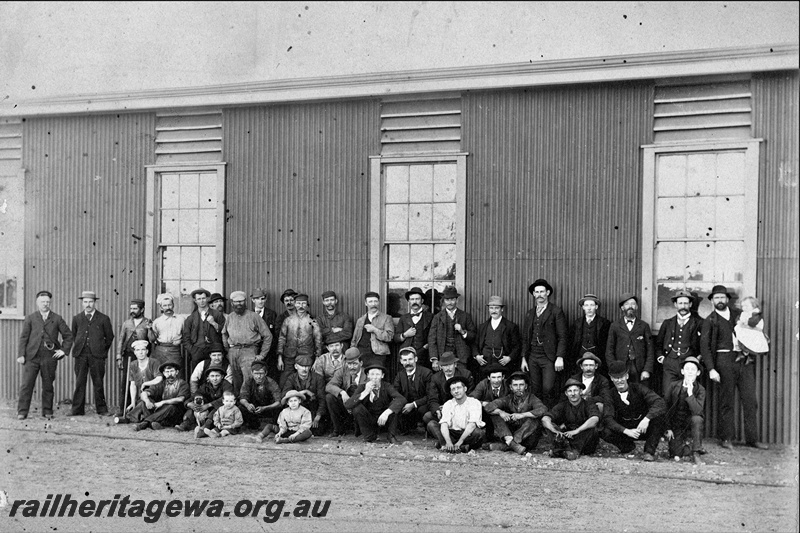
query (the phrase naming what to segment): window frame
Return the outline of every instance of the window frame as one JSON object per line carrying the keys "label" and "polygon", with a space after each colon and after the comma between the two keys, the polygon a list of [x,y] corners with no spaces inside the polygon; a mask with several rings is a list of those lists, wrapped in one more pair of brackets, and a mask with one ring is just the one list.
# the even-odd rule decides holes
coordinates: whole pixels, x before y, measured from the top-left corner
{"label": "window frame", "polygon": [[17,280],[17,307],[0,307],[0,320],[24,320],[26,315],[25,310],[25,272],[26,266],[25,241],[25,209],[27,205],[25,194],[25,187],[27,170],[20,167],[15,176],[11,175],[3,177],[7,179],[16,179],[22,186],[22,206],[23,214],[21,224],[20,238],[22,246],[22,253],[21,266]]}

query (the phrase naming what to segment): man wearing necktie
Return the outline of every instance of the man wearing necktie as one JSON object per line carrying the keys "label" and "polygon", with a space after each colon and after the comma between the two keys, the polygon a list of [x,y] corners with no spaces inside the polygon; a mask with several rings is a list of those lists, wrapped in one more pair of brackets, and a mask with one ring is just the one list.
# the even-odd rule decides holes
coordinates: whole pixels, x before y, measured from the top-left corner
{"label": "man wearing necktie", "polygon": [[389,383],[383,380],[386,374],[386,368],[377,361],[366,367],[367,381],[359,386],[345,403],[345,407],[351,410],[365,442],[373,442],[377,439],[379,430],[384,427],[387,429],[389,444],[398,444],[397,436],[398,420],[397,415],[406,403],[406,399]]}
{"label": "man wearing necktie", "polygon": [[84,290],[81,296],[83,311],[74,316],[72,322],[72,332],[74,339],[72,354],[75,360],[76,387],[73,395],[71,416],[83,416],[85,412],[87,377],[91,376],[95,402],[96,414],[101,415],[109,415],[104,392],[104,380],[108,350],[112,347],[114,336],[112,325],[108,316],[96,310],[95,305],[97,298],[96,292]]}
{"label": "man wearing necktie", "polygon": [[634,294],[624,294],[620,299],[619,304],[623,315],[610,326],[605,358],[609,369],[614,361],[622,361],[627,365],[630,382],[647,382],[653,372],[654,360],[654,350],[651,332],[649,325],[636,317],[639,300]]}
{"label": "man wearing necktie", "polygon": [[688,357],[698,357],[700,353],[700,334],[703,320],[691,314],[693,298],[689,292],[682,290],[671,298],[676,310],[676,315],[664,321],[658,333],[655,345],[659,353],[657,361],[663,365],[662,387],[661,391],[664,395],[671,387],[671,382],[684,379],[681,373],[682,363]]}
{"label": "man wearing necktie", "polygon": [[402,370],[397,373],[393,384],[395,388],[407,400],[399,416],[399,425],[401,434],[405,434],[417,427],[424,428],[423,419],[428,410],[428,388],[432,375],[430,370],[418,364],[418,359],[413,347],[409,346],[399,349],[399,357]]}
{"label": "man wearing necktie", "polygon": [[486,406],[490,403],[511,393],[511,391],[507,385],[505,379],[506,375],[509,371],[509,365],[504,366],[496,362],[492,362],[483,367],[483,371],[486,377],[479,382],[469,396],[480,401],[483,409],[483,419],[486,424],[486,432],[487,440],[494,440],[494,426],[490,413],[486,410]]}
{"label": "man wearing necktie", "polygon": [[432,313],[423,307],[424,293],[419,287],[415,287],[405,293],[405,297],[408,303],[409,312],[401,316],[395,330],[395,342],[399,344],[400,349],[412,347],[415,351],[419,364],[427,368],[431,367],[428,352],[428,338],[433,317]]}
{"label": "man wearing necktie", "polygon": [[[578,302],[581,312],[579,317],[573,322],[570,332],[570,346],[565,363],[565,368],[571,371],[577,363],[580,358],[588,352],[593,354],[602,360],[605,354],[609,330],[611,323],[607,318],[598,314],[601,303],[598,297],[593,294],[585,294]],[[600,371],[607,376],[607,370],[604,366]]]}

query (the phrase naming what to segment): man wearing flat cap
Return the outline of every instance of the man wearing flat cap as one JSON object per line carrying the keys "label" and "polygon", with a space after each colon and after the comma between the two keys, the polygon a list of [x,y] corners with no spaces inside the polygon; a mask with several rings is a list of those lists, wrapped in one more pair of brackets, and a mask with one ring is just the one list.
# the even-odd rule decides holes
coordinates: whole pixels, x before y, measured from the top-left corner
{"label": "man wearing flat cap", "polygon": [[95,292],[84,290],[80,298],[84,310],[74,316],[72,322],[72,333],[74,340],[72,355],[75,361],[76,388],[73,394],[71,416],[83,416],[85,411],[87,376],[91,376],[95,402],[95,407],[97,415],[111,415],[108,410],[104,390],[104,381],[108,351],[113,345],[114,333],[109,317],[96,309],[95,305],[98,298]]}
{"label": "man wearing flat cap", "polygon": [[205,289],[199,288],[191,292],[191,296],[197,308],[185,319],[182,336],[182,345],[185,353],[189,358],[189,370],[194,369],[200,361],[208,359],[212,345],[222,343],[222,329],[225,322],[224,314],[210,308],[208,303],[211,293]]}
{"label": "man wearing flat cap", "polygon": [[[253,303],[253,313],[264,321],[272,336],[272,339],[267,356],[264,362],[267,365],[268,373],[274,379],[279,379],[279,373],[277,369],[276,349],[277,345],[279,329],[276,329],[277,316],[276,312],[271,309],[266,307],[267,291],[260,287],[253,290],[250,295],[251,302]],[[261,347],[257,347],[259,352]]]}
{"label": "man wearing flat cap", "polygon": [[258,317],[246,307],[246,294],[242,291],[233,291],[230,296],[233,312],[226,316],[222,330],[223,344],[227,349],[234,380],[233,387],[234,393],[238,396],[243,382],[251,378],[251,365],[254,360],[264,360],[272,342],[272,335],[263,320]]}
{"label": "man wearing flat cap", "polygon": [[294,362],[292,372],[288,374],[281,389],[284,394],[290,390],[302,391],[306,395],[301,404],[312,413],[312,434],[317,437],[324,434],[327,421],[327,405],[325,399],[325,383],[321,375],[311,371],[313,363],[311,357],[307,355],[299,355]]}
{"label": "man wearing flat cap", "polygon": [[702,444],[702,439],[704,427],[704,410],[706,394],[705,388],[698,382],[697,378],[701,370],[700,360],[693,356],[688,356],[681,361],[680,366],[682,380],[671,382],[664,396],[667,407],[666,423],[668,444],[670,457],[679,460],[683,457],[691,458],[695,464],[702,464],[700,456],[704,452]]}
{"label": "man wearing flat cap", "polygon": [[647,382],[653,372],[654,360],[654,350],[650,325],[637,317],[639,300],[635,295],[628,293],[620,297],[619,304],[623,316],[613,322],[610,328],[606,350],[605,359],[609,369],[613,361],[620,361],[626,364],[629,371],[629,380],[633,382]]}
{"label": "man wearing flat cap", "polygon": [[613,388],[609,379],[597,372],[601,364],[601,360],[594,354],[590,352],[586,352],[576,363],[580,370],[577,374],[573,375],[572,379],[580,382],[584,386],[581,390],[581,395],[585,400],[595,404],[598,408],[601,414],[603,413],[604,405],[610,401]]}
{"label": "man wearing flat cap", "polygon": [[354,327],[354,322],[352,317],[348,314],[341,311],[338,307],[338,295],[333,291],[329,290],[322,293],[323,312],[316,319],[319,325],[324,345],[327,345],[331,336],[336,335],[345,339],[342,347],[342,351],[346,350],[349,346],[349,342],[353,335]]}
{"label": "man wearing flat cap", "polygon": [[[579,300],[578,304],[581,309],[580,315],[573,323],[570,330],[570,346],[564,367],[570,371],[581,357],[588,352],[598,357],[601,362],[605,356],[608,334],[611,322],[606,318],[598,313],[601,302],[596,295],[587,293]],[[603,374],[607,374],[607,369],[598,367]]]}
{"label": "man wearing flat cap", "polygon": [[151,357],[161,363],[168,361],[182,362],[181,346],[186,315],[176,314],[173,294],[163,293],[157,297],[157,304],[160,308],[161,316],[153,320],[149,335],[149,339],[154,347],[151,353]]}
{"label": "man wearing flat cap", "polygon": [[585,387],[581,381],[570,378],[566,382],[563,388],[565,398],[542,416],[542,426],[554,434],[551,457],[562,457],[568,460],[575,460],[581,455],[590,455],[594,453],[599,442],[599,435],[596,430],[601,414],[594,402],[583,400],[582,391]]}
{"label": "man wearing flat cap", "polygon": [[528,291],[534,297],[536,306],[527,312],[523,328],[523,355],[521,363],[521,371],[530,373],[532,393],[549,407],[555,403],[554,391],[557,380],[557,373],[563,372],[568,345],[568,327],[566,318],[561,308],[548,301],[553,289],[545,279],[538,279],[529,286]]}
{"label": "man wearing flat cap", "polygon": [[345,407],[353,412],[353,416],[365,442],[373,442],[377,440],[379,432],[384,426],[387,430],[388,436],[387,440],[391,444],[397,444],[398,420],[398,414],[407,401],[392,385],[384,380],[386,373],[385,367],[377,362],[373,362],[365,368],[367,375],[367,381],[359,386],[345,403]]}
{"label": "man wearing flat cap", "polygon": [[385,368],[390,349],[389,344],[394,339],[394,321],[389,315],[380,311],[380,294],[371,291],[364,294],[364,301],[367,312],[356,320],[351,346],[358,347],[362,357],[362,361],[366,364],[377,362]]}
{"label": "man wearing flat cap", "polygon": [[119,411],[117,416],[123,416],[122,407],[126,402],[128,391],[128,369],[129,363],[135,356],[132,344],[138,340],[148,341],[149,333],[152,323],[150,319],[144,316],[145,301],[141,299],[131,299],[129,307],[129,318],[122,323],[117,339],[116,355],[117,367],[120,372]]}
{"label": "man wearing flat cap", "polygon": [[471,450],[481,448],[485,437],[484,427],[485,423],[482,419],[482,409],[478,400],[467,395],[468,380],[461,376],[454,376],[446,381],[446,385],[452,397],[443,406],[441,419],[437,421],[431,420],[428,424],[428,431],[437,439],[436,448],[451,453],[467,453]]}
{"label": "man wearing flat cap", "polygon": [[516,371],[509,378],[511,393],[490,402],[485,408],[491,415],[494,426],[495,435],[500,442],[491,445],[490,449],[504,451],[510,450],[521,455],[525,454],[528,449],[535,449],[541,432],[540,419],[547,411],[546,406],[530,391],[530,377],[527,372]]}
{"label": "man wearing flat cap", "polygon": [[314,361],[312,371],[323,377],[323,382],[327,384],[332,378],[336,371],[344,366],[344,349],[345,344],[349,343],[350,337],[343,331],[330,334],[326,344],[327,352],[323,354]]}
{"label": "man wearing flat cap", "polygon": [[757,402],[755,376],[755,366],[749,358],[743,356],[734,328],[742,311],[729,307],[729,301],[735,297],[724,285],[715,285],[708,297],[714,307],[714,311],[707,316],[702,324],[700,341],[702,360],[708,370],[710,380],[719,384],[719,419],[718,434],[723,447],[732,449],[732,439],[735,433],[734,407],[735,403],[735,393],[738,388],[743,415],[745,439],[746,445],[760,449],[768,449],[767,445],[758,441]]}
{"label": "man wearing flat cap", "polygon": [[417,427],[424,427],[423,421],[425,414],[429,412],[428,403],[428,390],[433,373],[427,368],[418,364],[418,360],[415,350],[411,345],[400,349],[398,355],[402,369],[395,377],[393,386],[407,401],[398,415],[401,434],[406,434]]}
{"label": "man wearing flat cap", "polygon": [[468,393],[472,390],[474,383],[472,373],[460,364],[454,353],[450,352],[443,352],[439,359],[439,365],[440,369],[432,375],[428,389],[428,405],[429,411],[424,418],[424,423],[427,425],[431,420],[436,421],[441,419],[442,408],[443,404],[452,397],[449,389],[446,384],[447,380],[455,376],[461,376],[466,380]]}
{"label": "man wearing flat cap", "polygon": [[[282,395],[278,383],[268,377],[266,364],[262,361],[254,361],[251,365],[251,378],[244,382],[240,392],[239,402],[245,425],[252,429],[261,430],[261,424],[274,425],[280,412]],[[267,431],[274,428],[269,427]]]}
{"label": "man wearing flat cap", "polygon": [[25,317],[20,337],[17,362],[23,366],[23,373],[21,381],[17,412],[17,418],[21,420],[27,418],[37,375],[41,374],[42,389],[41,415],[45,417],[53,417],[54,382],[58,362],[70,351],[73,341],[73,334],[61,316],[51,311],[52,294],[46,290],[37,292],[36,299],[37,311]]}
{"label": "man wearing flat cap", "polygon": [[293,372],[296,358],[303,356],[309,357],[313,361],[322,355],[322,338],[319,326],[308,312],[308,305],[309,297],[305,294],[299,294],[294,297],[295,313],[287,317],[282,324],[276,352],[278,369],[282,371],[280,382],[282,387],[288,375]]}
{"label": "man wearing flat cap", "polygon": [[477,380],[486,376],[486,370],[492,363],[496,363],[503,367],[515,368],[519,365],[521,357],[521,339],[518,326],[503,316],[505,308],[504,300],[498,296],[491,296],[487,303],[489,319],[477,327],[477,339],[473,346],[473,365],[472,370]]}
{"label": "man wearing flat cap", "polygon": [[471,315],[457,307],[460,295],[455,286],[449,286],[444,289],[442,296],[444,306],[442,310],[434,316],[431,325],[428,341],[429,355],[433,371],[439,369],[441,353],[448,352],[454,353],[459,361],[466,368],[469,361],[472,356],[472,349],[470,345],[475,341],[477,334],[477,329]]}
{"label": "man wearing flat cap", "polygon": [[181,369],[180,363],[168,361],[160,365],[159,371],[163,376],[163,381],[147,387],[140,393],[140,400],[137,404],[128,414],[124,420],[135,423],[133,430],[138,431],[149,428],[156,430],[175,426],[181,422],[184,414],[184,403],[190,396],[189,386],[186,381],[178,377]]}
{"label": "man wearing flat cap", "polygon": [[430,360],[428,354],[428,338],[433,316],[431,312],[424,308],[423,302],[425,295],[420,287],[414,287],[405,293],[405,298],[408,303],[408,313],[401,315],[395,330],[395,342],[399,344],[400,349],[413,347],[419,364],[430,369]]}
{"label": "man wearing flat cap", "polygon": [[682,380],[681,363],[688,357],[700,357],[700,333],[703,320],[691,314],[693,298],[689,292],[681,290],[671,297],[677,314],[663,322],[658,333],[655,345],[658,354],[657,362],[663,364],[662,387],[661,391],[665,394],[673,381]]}
{"label": "man wearing flat cap", "polygon": [[332,378],[325,386],[325,400],[328,412],[330,416],[333,428],[330,437],[336,437],[343,436],[346,432],[348,427],[352,427],[354,421],[350,412],[345,408],[344,404],[353,394],[357,388],[367,380],[363,366],[359,349],[354,346],[346,350],[344,354],[344,367],[336,370]]}

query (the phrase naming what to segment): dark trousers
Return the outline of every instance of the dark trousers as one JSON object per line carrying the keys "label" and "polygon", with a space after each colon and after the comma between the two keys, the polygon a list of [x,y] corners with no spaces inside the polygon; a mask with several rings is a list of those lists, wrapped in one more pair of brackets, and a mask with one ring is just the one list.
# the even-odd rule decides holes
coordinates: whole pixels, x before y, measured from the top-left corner
{"label": "dark trousers", "polygon": [[684,379],[681,373],[680,358],[666,356],[663,362],[662,375],[662,396],[664,395],[673,381]]}
{"label": "dark trousers", "polygon": [[[248,409],[241,405],[238,405],[243,417],[243,425],[249,427],[247,428],[257,430],[261,428],[262,424],[266,423],[269,424],[275,424],[281,407],[258,414],[250,412]],[[258,405],[252,404],[258,407]]]}
{"label": "dark trousers", "polygon": [[417,423],[423,423],[424,417],[428,411],[427,404],[425,405],[419,405],[407,414],[402,413],[402,410],[398,415],[398,426],[401,434],[406,434],[416,429]]}
{"label": "dark trousers", "polygon": [[758,405],[756,397],[755,374],[755,364],[746,365],[744,360],[735,363],[735,359],[740,352],[717,353],[716,371],[721,375],[719,385],[720,391],[720,415],[718,431],[719,438],[723,440],[731,440],[735,434],[734,414],[735,390],[738,388],[743,413],[744,423],[745,441],[750,444],[758,441],[757,411]]}
{"label": "dark trousers", "polygon": [[555,437],[553,441],[551,457],[565,457],[566,452],[572,451],[580,455],[590,455],[594,453],[599,442],[600,435],[594,427],[579,433],[570,439],[566,438],[561,438]]}
{"label": "dark trousers", "polygon": [[341,398],[341,396],[335,396],[326,392],[325,399],[327,405],[328,411],[334,431],[339,434],[343,434],[347,429],[353,425],[354,421],[353,415],[347,411]]}
{"label": "dark trousers", "polygon": [[[650,421],[647,432],[636,440],[645,440],[644,452],[655,455],[660,439],[665,430],[665,421],[662,416]],[[634,451],[636,445],[635,440],[626,435],[621,432],[617,432],[607,427],[602,430],[601,436],[604,440],[613,445],[619,448],[620,452],[627,453]],[[633,429],[638,426],[638,421],[633,425],[627,429]]]}
{"label": "dark trousers", "polygon": [[84,350],[81,354],[74,358],[75,362],[76,387],[73,395],[72,404],[72,415],[83,415],[85,411],[86,397],[87,377],[91,376],[96,412],[100,414],[108,413],[104,390],[104,378],[106,370],[106,357],[95,357],[88,353],[88,350]]}
{"label": "dark trousers", "polygon": [[53,352],[41,346],[34,357],[26,360],[24,365],[18,403],[18,414],[27,415],[29,411],[34,387],[36,382],[37,375],[41,374],[42,390],[41,412],[45,415],[53,415],[54,383],[58,361],[52,358]]}
{"label": "dark trousers", "polygon": [[[381,429],[377,421],[381,413],[374,414],[362,404],[358,404],[353,410],[353,416],[358,426],[363,437],[367,439],[377,436]],[[398,419],[396,414],[392,413],[389,417],[385,425],[389,437],[397,437]]]}
{"label": "dark trousers", "polygon": [[[467,445],[472,449],[480,449],[485,439],[485,429],[476,427],[472,433],[464,440],[463,444]],[[428,423],[427,429],[438,441],[439,447],[443,447],[447,444],[441,430],[441,426],[438,421],[432,421]],[[460,439],[464,432],[464,430],[458,430],[449,428],[451,443],[454,444]]]}
{"label": "dark trousers", "polygon": [[554,362],[549,360],[545,354],[531,354],[528,360],[529,370],[533,394],[542,400],[545,405],[549,407],[553,406],[555,402],[554,391],[554,387],[556,380],[556,374]]}
{"label": "dark trousers", "polygon": [[673,439],[669,441],[669,452],[671,457],[678,456],[680,457],[690,455],[695,452],[699,452],[702,448],[702,438],[704,426],[704,418],[698,415],[694,415],[685,419],[676,421],[674,427],[670,428],[673,432]]}
{"label": "dark trousers", "polygon": [[153,350],[150,356],[158,362],[159,366],[166,362],[171,362],[180,364],[183,368],[185,365],[181,355],[181,350],[180,346],[174,345],[156,345]]}
{"label": "dark trousers", "polygon": [[170,427],[180,423],[184,414],[185,408],[182,403],[169,404],[163,405],[157,409],[153,410],[148,409],[142,400],[127,414],[126,418],[131,422],[136,423],[145,421],[150,422],[157,422],[166,427]]}
{"label": "dark trousers", "polygon": [[494,432],[496,437],[505,443],[505,437],[512,436],[514,441],[528,448],[535,448],[538,443],[540,435],[540,423],[538,419],[526,418],[521,421],[505,421],[498,415],[492,415],[491,418],[494,425]]}

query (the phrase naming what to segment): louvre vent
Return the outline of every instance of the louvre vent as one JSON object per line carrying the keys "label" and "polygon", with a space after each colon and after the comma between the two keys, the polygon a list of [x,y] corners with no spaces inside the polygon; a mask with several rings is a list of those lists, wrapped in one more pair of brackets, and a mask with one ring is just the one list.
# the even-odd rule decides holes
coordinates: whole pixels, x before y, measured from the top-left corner
{"label": "louvre vent", "polygon": [[461,95],[448,95],[440,98],[397,101],[383,101],[381,105],[381,155],[417,154],[455,152],[460,151],[461,131]]}
{"label": "louvre vent", "polygon": [[20,118],[0,118],[0,176],[7,177],[12,176],[16,176],[21,167],[22,137],[22,124]]}
{"label": "louvre vent", "polygon": [[161,164],[181,162],[217,162],[222,160],[222,118],[221,109],[209,110],[182,111],[178,113],[158,113],[156,124],[156,164]]}

